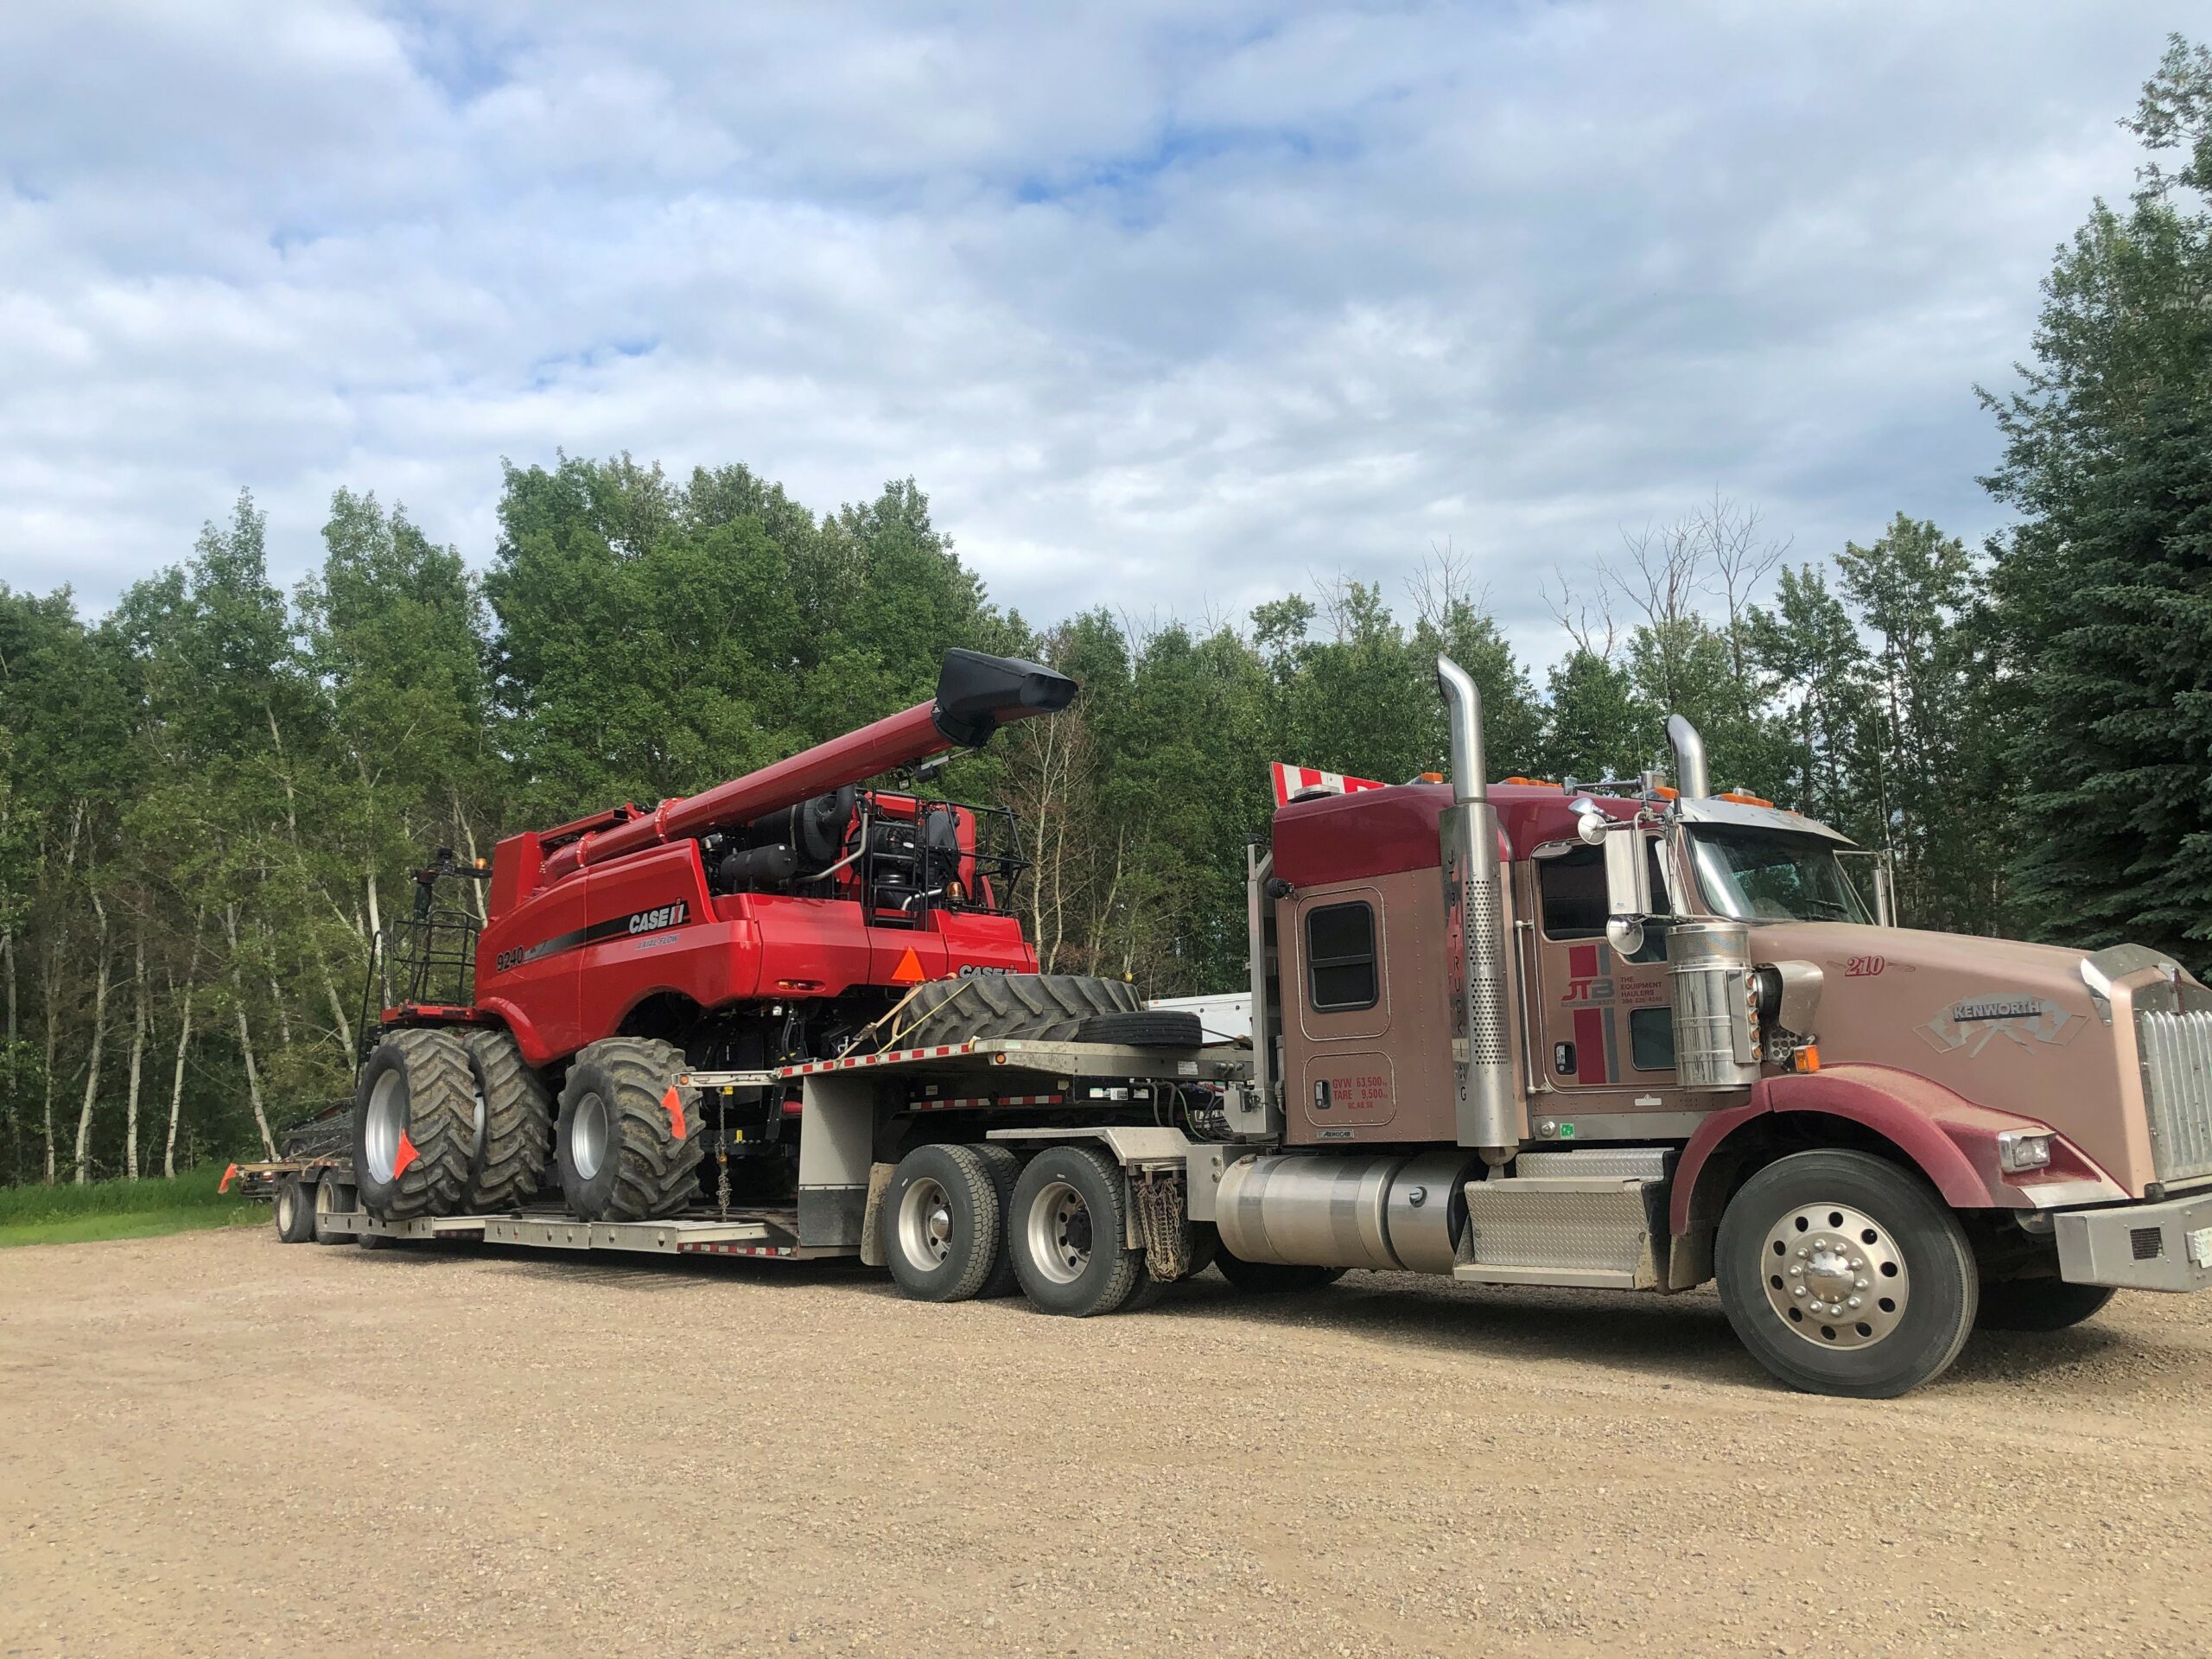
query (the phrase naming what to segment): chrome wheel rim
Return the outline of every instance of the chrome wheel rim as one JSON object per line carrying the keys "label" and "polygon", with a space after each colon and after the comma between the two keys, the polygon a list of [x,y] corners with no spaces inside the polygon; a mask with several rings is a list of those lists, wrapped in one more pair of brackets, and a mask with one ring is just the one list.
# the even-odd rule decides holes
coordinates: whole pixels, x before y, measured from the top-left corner
{"label": "chrome wheel rim", "polygon": [[939,1267],[949,1255],[952,1227],[951,1206],[944,1189],[936,1180],[925,1178],[912,1182],[900,1198],[897,1222],[897,1232],[902,1251],[909,1263],[926,1270]]}
{"label": "chrome wheel rim", "polygon": [[1909,1303],[1910,1281],[1904,1257],[1889,1228],[1862,1211],[1844,1204],[1814,1204],[1792,1207],[1769,1230],[1761,1257],[1767,1301],[1779,1320],[1802,1339],[1821,1348],[1845,1350],[1871,1347],[1892,1335],[1903,1320]]}
{"label": "chrome wheel rim", "polygon": [[1046,1278],[1059,1285],[1077,1281],[1089,1264],[1094,1243],[1092,1217],[1080,1192],[1067,1181],[1054,1180],[1040,1189],[1030,1205],[1026,1223],[1027,1252],[1033,1263]]}
{"label": "chrome wheel rim", "polygon": [[610,1135],[610,1121],[607,1107],[601,1096],[593,1092],[582,1096],[572,1112],[569,1134],[571,1160],[578,1177],[588,1181],[598,1173],[605,1160]]}
{"label": "chrome wheel rim", "polygon": [[372,1089],[364,1117],[364,1151],[372,1178],[381,1184],[394,1180],[399,1147],[408,1128],[409,1100],[404,1076],[397,1068],[383,1071]]}

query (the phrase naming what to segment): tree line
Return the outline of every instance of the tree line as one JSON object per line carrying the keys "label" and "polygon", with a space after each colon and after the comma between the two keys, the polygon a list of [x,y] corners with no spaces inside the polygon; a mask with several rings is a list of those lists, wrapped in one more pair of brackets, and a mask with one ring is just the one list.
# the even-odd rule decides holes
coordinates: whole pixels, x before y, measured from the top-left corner
{"label": "tree line", "polygon": [[2018,385],[1983,395],[2004,442],[1989,487],[2013,521],[1980,549],[1906,512],[1841,549],[1796,549],[1750,505],[1715,494],[1544,589],[1569,645],[1551,664],[1520,661],[1458,553],[1433,548],[1399,592],[1351,580],[1310,583],[1229,621],[1147,621],[1101,610],[1043,622],[994,606],[910,480],[825,515],[738,464],[674,477],[626,456],[505,469],[497,543],[482,571],[372,493],[333,497],[319,569],[287,594],[268,575],[264,518],[250,497],[102,616],[86,617],[67,591],[0,595],[0,1181],[134,1176],[268,1147],[284,1124],[345,1090],[361,1039],[366,947],[434,847],[481,856],[499,836],[614,803],[690,792],[928,696],[944,649],[957,645],[1052,662],[1084,687],[1069,715],[1018,726],[949,772],[951,792],[1013,808],[1032,861],[1018,900],[1047,969],[1126,976],[1158,995],[1242,983],[1245,845],[1268,826],[1271,759],[1399,781],[1440,765],[1446,741],[1432,664],[1447,652],[1483,688],[1493,773],[1594,780],[1665,766],[1664,716],[1681,711],[1706,734],[1716,781],[1800,809],[1892,855],[1910,925],[2096,945],[2136,938],[2212,970],[2212,54],[2177,38],[2130,120],[2145,161],[2125,206],[2101,204],[2056,259]]}

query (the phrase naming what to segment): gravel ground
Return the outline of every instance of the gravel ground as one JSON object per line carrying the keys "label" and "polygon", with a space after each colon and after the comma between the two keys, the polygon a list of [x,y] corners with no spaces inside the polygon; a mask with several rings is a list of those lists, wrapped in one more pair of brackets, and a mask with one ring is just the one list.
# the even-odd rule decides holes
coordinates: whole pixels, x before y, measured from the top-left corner
{"label": "gravel ground", "polygon": [[0,1254],[0,1655],[368,1654],[1613,1653],[2200,1653],[2212,1644],[2212,1592],[2201,1555],[2212,1498],[2212,1299],[2122,1298],[2092,1324],[2057,1337],[1977,1338],[1946,1380],[1901,1402],[1865,1403],[1790,1395],[1738,1351],[1713,1300],[1458,1288],[1423,1278],[1358,1274],[1313,1295],[1249,1301],[1210,1274],[1146,1313],[1084,1322],[1046,1319],[1015,1300],[947,1308],[906,1303],[861,1269],[734,1261],[615,1263],[451,1246],[383,1251],[283,1247],[264,1229]]}

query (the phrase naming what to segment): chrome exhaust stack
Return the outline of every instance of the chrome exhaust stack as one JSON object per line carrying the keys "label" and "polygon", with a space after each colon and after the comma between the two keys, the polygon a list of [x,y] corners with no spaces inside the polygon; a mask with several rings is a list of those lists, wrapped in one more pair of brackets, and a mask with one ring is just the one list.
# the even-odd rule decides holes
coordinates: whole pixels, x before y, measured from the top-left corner
{"label": "chrome exhaust stack", "polygon": [[1450,1019],[1455,1079],[1456,1140],[1495,1166],[1515,1158],[1525,1130],[1524,1112],[1515,1075],[1512,1051],[1513,1014],[1504,942],[1507,904],[1498,859],[1499,828],[1496,810],[1488,801],[1480,693],[1469,676],[1448,658],[1440,658],[1436,671],[1449,716],[1452,801],[1440,819],[1440,845],[1446,918]]}
{"label": "chrome exhaust stack", "polygon": [[1707,798],[1711,793],[1708,766],[1704,741],[1695,727],[1683,715],[1671,713],[1666,723],[1666,732],[1676,758],[1676,787],[1682,798],[1695,799]]}

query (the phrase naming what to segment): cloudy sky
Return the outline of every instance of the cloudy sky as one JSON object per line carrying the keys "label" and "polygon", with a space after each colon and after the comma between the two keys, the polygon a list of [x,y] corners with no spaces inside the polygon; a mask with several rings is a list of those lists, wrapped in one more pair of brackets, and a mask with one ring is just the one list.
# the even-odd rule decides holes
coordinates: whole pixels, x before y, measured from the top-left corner
{"label": "cloudy sky", "polygon": [[245,485],[267,509],[279,578],[307,568],[332,488],[374,489],[480,565],[492,554],[499,464],[626,450],[680,467],[742,459],[819,511],[912,473],[995,597],[1039,620],[1098,601],[1143,614],[1235,615],[1257,599],[1339,572],[1402,586],[1425,550],[1449,539],[1532,656],[1556,645],[1536,583],[1722,490],[1812,556],[1874,534],[1898,507],[1976,537],[1998,520],[1974,481],[1995,449],[1972,391],[2024,354],[2049,254],[2098,194],[2126,192],[2134,156],[2117,128],[2183,9],[2126,3],[1218,4],[560,4],[377,5],[336,0],[79,3],[0,8],[0,577],[36,590],[69,582],[91,609],[188,546]]}

